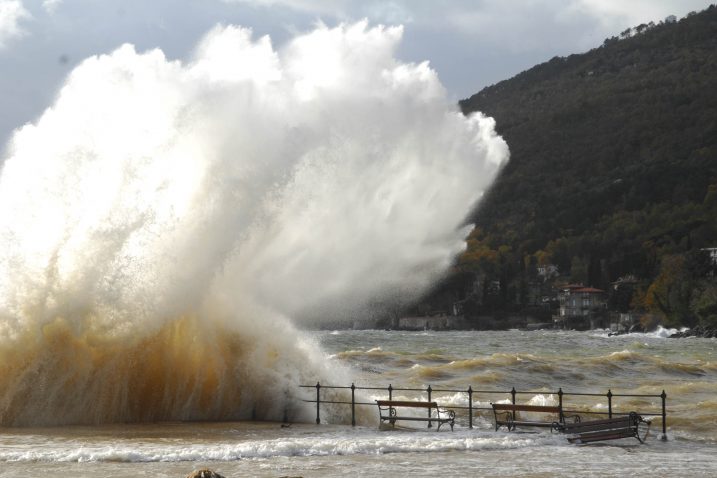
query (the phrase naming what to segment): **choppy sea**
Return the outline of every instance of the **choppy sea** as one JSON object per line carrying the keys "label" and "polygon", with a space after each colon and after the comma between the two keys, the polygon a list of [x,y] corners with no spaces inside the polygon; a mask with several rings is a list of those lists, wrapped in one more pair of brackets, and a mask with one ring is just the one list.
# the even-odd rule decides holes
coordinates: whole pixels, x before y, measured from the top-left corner
{"label": "choppy sea", "polygon": [[[293,476],[316,477],[345,476],[513,476],[536,477],[575,476],[643,476],[648,477],[717,476],[717,339],[668,339],[669,331],[662,331],[609,337],[607,331],[577,332],[552,331],[462,332],[334,331],[309,333],[331,363],[342,370],[340,382],[322,385],[348,386],[355,383],[358,403],[387,397],[389,383],[394,388],[393,399],[426,399],[425,392],[399,389],[433,389],[432,398],[444,406],[458,407],[456,430],[429,428],[422,422],[402,424],[397,430],[378,426],[376,406],[358,405],[355,428],[351,426],[349,405],[322,405],[320,425],[314,424],[315,404],[298,400],[313,400],[317,391],[312,388],[296,390],[296,408],[289,411],[289,424],[253,422],[128,424],[91,427],[7,428],[0,430],[0,477],[66,476],[81,477],[181,477],[206,466],[226,476]],[[570,395],[576,393],[614,394],[611,405],[615,413],[634,411],[656,413],[645,445],[631,439],[587,445],[570,445],[562,435],[543,430],[494,431],[491,412],[484,410],[491,401],[508,400],[513,386],[518,391],[517,402],[556,403],[558,389],[564,390],[564,407],[601,414],[608,409],[607,396]],[[663,437],[660,397],[624,397],[620,395],[658,395],[664,390],[667,397],[666,441]],[[466,412],[468,386],[473,388],[474,427],[469,429]],[[325,400],[346,401],[349,391],[326,389],[321,391]]]}

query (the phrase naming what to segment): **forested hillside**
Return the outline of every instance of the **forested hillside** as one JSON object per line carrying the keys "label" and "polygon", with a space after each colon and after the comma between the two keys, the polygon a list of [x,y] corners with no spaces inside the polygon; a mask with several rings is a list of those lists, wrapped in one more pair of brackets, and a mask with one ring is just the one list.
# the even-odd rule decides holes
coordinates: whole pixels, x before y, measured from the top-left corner
{"label": "forested hillside", "polygon": [[561,275],[557,280],[579,282],[606,290],[620,277],[634,276],[638,283],[630,297],[611,298],[611,309],[643,311],[671,324],[717,323],[717,289],[705,248],[717,247],[717,9],[713,6],[673,23],[641,25],[605,41],[603,45],[584,54],[558,57],[486,89],[459,103],[464,112],[480,111],[496,119],[497,129],[510,146],[511,160],[473,217],[476,226],[450,286],[457,290],[479,277],[484,289],[479,298],[465,291],[467,315],[523,311],[530,303],[526,295],[539,265],[554,264]]}

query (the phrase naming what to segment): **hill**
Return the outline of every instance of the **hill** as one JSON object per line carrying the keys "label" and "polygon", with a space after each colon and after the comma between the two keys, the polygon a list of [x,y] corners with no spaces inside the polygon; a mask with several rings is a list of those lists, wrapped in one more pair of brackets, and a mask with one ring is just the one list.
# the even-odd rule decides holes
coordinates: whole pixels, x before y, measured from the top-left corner
{"label": "hill", "polygon": [[[622,276],[638,277],[638,285],[629,297],[611,298],[612,310],[648,312],[668,324],[694,325],[699,322],[717,322],[717,294],[707,255],[702,249],[717,246],[717,10],[714,6],[676,22],[641,25],[626,31],[587,53],[556,58],[487,88],[459,103],[464,113],[480,111],[495,118],[498,131],[510,145],[511,159],[472,219],[476,225],[454,275],[443,286],[465,301],[468,315],[513,313],[530,307],[529,290],[539,265],[555,264],[561,276],[557,280],[579,282],[606,290]],[[467,284],[483,286],[482,294],[473,294]]]}

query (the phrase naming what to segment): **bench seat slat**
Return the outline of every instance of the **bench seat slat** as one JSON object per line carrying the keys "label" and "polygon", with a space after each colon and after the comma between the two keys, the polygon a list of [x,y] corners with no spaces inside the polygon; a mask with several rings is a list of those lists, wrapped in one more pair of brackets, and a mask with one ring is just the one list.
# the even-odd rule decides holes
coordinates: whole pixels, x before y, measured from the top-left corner
{"label": "bench seat slat", "polygon": [[573,437],[569,437],[568,441],[572,443],[587,443],[595,441],[601,441],[617,439],[628,438],[632,438],[637,437],[635,433],[625,430],[621,431],[613,431],[606,433],[591,433],[583,434]]}
{"label": "bench seat slat", "polygon": [[384,417],[383,420],[397,420],[420,421],[432,421],[438,422],[440,421],[445,422],[449,422],[453,419],[447,418],[443,418],[431,417],[430,419],[426,417],[416,417],[404,416],[406,417],[398,416],[394,416],[390,417]]}
{"label": "bench seat slat", "polygon": [[624,425],[634,423],[637,421],[628,416],[629,417],[623,417],[608,419],[583,421],[567,424],[571,427],[575,427],[588,424],[593,425],[601,426],[620,425]]}
{"label": "bench seat slat", "polygon": [[559,406],[549,406],[529,405],[525,405],[503,404],[496,403],[492,405],[494,410],[505,411],[518,411],[531,412],[554,413],[560,413],[561,410]]}
{"label": "bench seat slat", "polygon": [[596,431],[618,430],[625,429],[631,429],[636,428],[629,423],[601,424],[590,424],[588,423],[578,427],[564,427],[564,433],[570,433],[575,434]]}
{"label": "bench seat slat", "polygon": [[513,421],[509,422],[513,425],[518,426],[545,427],[553,427],[555,422],[537,421],[522,421],[518,420],[520,421]]}
{"label": "bench seat slat", "polygon": [[405,401],[383,400],[377,400],[378,407],[400,407],[423,408],[438,408],[437,402],[423,402]]}

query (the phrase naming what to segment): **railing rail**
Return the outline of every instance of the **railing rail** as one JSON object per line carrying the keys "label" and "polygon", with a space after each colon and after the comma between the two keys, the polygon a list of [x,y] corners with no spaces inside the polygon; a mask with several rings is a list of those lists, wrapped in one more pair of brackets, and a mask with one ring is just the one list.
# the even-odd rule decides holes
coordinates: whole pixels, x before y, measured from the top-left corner
{"label": "railing rail", "polygon": [[[611,418],[615,415],[628,415],[633,410],[617,412],[613,408],[613,398],[661,398],[660,412],[637,411],[642,416],[662,417],[662,440],[667,440],[666,430],[667,426],[666,392],[663,390],[661,394],[644,394],[614,393],[610,389],[605,393],[575,392],[565,392],[561,387],[556,391],[520,391],[513,388],[509,390],[483,390],[473,389],[471,385],[466,389],[454,389],[432,388],[430,384],[426,388],[404,387],[395,387],[391,384],[386,387],[375,387],[357,386],[353,383],[349,386],[322,385],[319,381],[314,385],[299,385],[300,388],[315,389],[316,393],[316,400],[303,399],[304,402],[316,404],[316,423],[320,425],[320,405],[325,404],[351,405],[351,425],[356,426],[356,406],[375,406],[375,403],[356,400],[356,390],[387,392],[389,401],[393,399],[393,392],[412,392],[425,393],[429,402],[434,393],[467,393],[468,406],[453,405],[441,407],[447,409],[468,411],[468,428],[473,428],[474,411],[481,410],[492,410],[492,407],[483,407],[474,405],[474,395],[509,395],[512,403],[516,404],[516,395],[537,395],[554,394],[558,396],[560,407],[563,413],[578,413],[590,415],[606,415]],[[606,397],[608,408],[606,412],[564,408],[565,397]],[[322,399],[321,390],[351,390],[351,401],[344,400]],[[430,420],[428,426],[431,426]]]}

